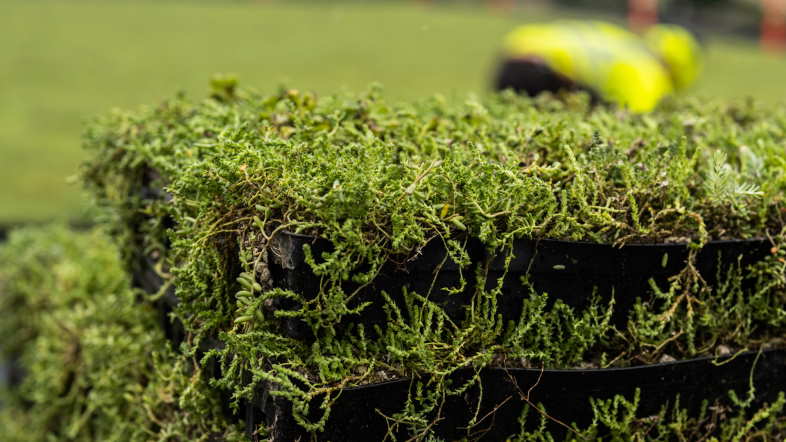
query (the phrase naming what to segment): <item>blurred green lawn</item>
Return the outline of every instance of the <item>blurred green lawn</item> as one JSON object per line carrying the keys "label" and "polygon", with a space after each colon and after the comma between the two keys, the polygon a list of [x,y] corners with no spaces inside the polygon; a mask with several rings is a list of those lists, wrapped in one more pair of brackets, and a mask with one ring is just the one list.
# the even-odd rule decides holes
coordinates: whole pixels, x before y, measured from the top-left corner
{"label": "blurred green lawn", "polygon": [[[556,16],[555,12],[542,9],[517,11],[512,14],[493,13],[481,8],[436,6],[427,7],[413,1],[362,3],[271,2],[154,2],[64,0],[3,0],[0,16],[0,222],[71,217],[79,213],[85,205],[79,185],[66,183],[83,158],[79,140],[84,121],[113,107],[130,107],[157,101],[182,89],[199,98],[206,92],[207,80],[215,72],[236,72],[244,85],[270,91],[283,84],[324,93],[339,89],[362,90],[373,81],[384,83],[386,94],[395,98],[410,98],[437,93],[460,96],[470,92],[485,93],[501,37],[517,23]],[[786,98],[786,60],[761,54],[750,44],[711,41],[704,77],[692,93],[733,98],[752,96],[774,103]]]}

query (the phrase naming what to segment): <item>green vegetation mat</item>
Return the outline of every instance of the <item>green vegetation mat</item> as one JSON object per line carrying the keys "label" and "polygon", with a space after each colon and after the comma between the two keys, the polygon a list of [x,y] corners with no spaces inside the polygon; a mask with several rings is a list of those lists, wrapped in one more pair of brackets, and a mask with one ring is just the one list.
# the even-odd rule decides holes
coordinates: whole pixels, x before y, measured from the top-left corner
{"label": "green vegetation mat", "polygon": [[[503,35],[521,22],[577,15],[570,11],[528,7],[509,15],[495,14],[484,8],[437,2],[431,8],[414,1],[354,2],[234,1],[217,2],[187,1],[5,0],[0,20],[0,95],[0,223],[77,217],[85,204],[77,186],[66,183],[84,157],[78,142],[84,121],[115,106],[130,107],[148,103],[177,89],[202,94],[206,77],[215,72],[235,72],[244,80],[270,93],[283,81],[325,93],[345,88],[359,92],[371,81],[381,81],[391,98],[410,99],[440,93],[450,96],[486,92]],[[708,98],[743,98],[749,95],[772,103],[784,100],[782,80],[786,75],[786,62],[759,52],[751,43],[710,39],[705,73],[691,94]]]}
{"label": "green vegetation mat", "polygon": [[[292,401],[295,420],[306,430],[319,431],[341,389],[390,378],[416,376],[418,386],[395,422],[425,436],[444,396],[462,394],[468,386],[450,386],[447,378],[461,368],[481,369],[510,361],[529,367],[622,366],[780,345],[786,325],[783,210],[784,169],[781,148],[786,115],[756,106],[692,101],[669,102],[652,115],[634,115],[612,108],[592,108],[582,95],[530,100],[508,94],[450,104],[439,98],[399,104],[385,101],[377,89],[361,95],[320,96],[287,88],[269,96],[238,89],[232,78],[215,78],[211,98],[193,103],[181,96],[135,112],[117,111],[94,123],[85,138],[93,155],[82,175],[112,220],[130,271],[140,271],[143,258],[165,280],[158,297],[173,283],[180,301],[175,313],[189,335],[181,349],[191,356],[216,337],[224,343],[201,356],[201,364],[221,363],[221,377],[214,384],[232,392],[234,400],[251,399],[259,389],[273,384],[272,394]],[[470,259],[469,240],[477,240],[488,253],[503,258],[505,273],[514,257],[513,242],[519,239],[559,239],[619,245],[638,243],[688,243],[693,251],[666,289],[655,286],[639,296],[622,327],[610,323],[614,294],[599,293],[581,310],[533,290],[522,302],[522,316],[516,320],[503,320],[499,305],[504,280],[490,278],[488,265]],[[460,319],[451,316],[429,291],[375,294],[368,302],[354,306],[351,299],[389,263],[413,260],[428,244],[440,244],[462,275],[455,285],[433,290],[449,295],[469,290],[472,295]],[[280,252],[274,244],[286,231],[328,239],[334,249],[315,254],[307,243],[303,248],[307,265],[320,282],[315,297],[276,286],[269,272]],[[732,264],[720,269],[713,287],[695,266],[696,251],[712,240],[766,238],[772,247],[767,257],[751,265]],[[357,320],[375,305],[385,310],[387,321],[369,330]],[[293,320],[307,327],[310,338],[292,336],[285,324]],[[321,412],[315,417],[307,411],[312,400],[320,400]]]}
{"label": "green vegetation mat", "polygon": [[0,359],[18,359],[25,375],[21,384],[11,389],[0,387],[0,435],[4,441],[67,440],[71,441],[170,440],[243,440],[242,426],[227,420],[222,413],[218,395],[210,390],[204,377],[189,359],[175,353],[164,338],[156,313],[149,305],[140,303],[140,295],[130,288],[129,278],[121,265],[117,249],[101,231],[77,233],[63,227],[48,227],[14,231],[0,251]]}
{"label": "green vegetation mat", "polygon": [[[15,231],[7,244],[0,245],[0,304],[5,314],[0,322],[1,358],[19,357],[26,374],[22,385],[0,393],[0,433],[5,441],[90,440],[244,440],[240,426],[223,417],[217,396],[192,358],[172,351],[164,339],[154,312],[128,286],[129,282],[118,261],[118,252],[101,231],[75,233],[60,226]],[[781,440],[786,429],[783,397],[762,409],[750,409],[749,398],[735,398],[733,407],[715,406],[692,418],[675,404],[654,416],[636,414],[640,396],[592,401],[595,417],[592,424],[569,433],[565,440],[696,440],[703,437],[712,440]],[[523,432],[510,440],[561,440],[542,430]],[[424,436],[425,440],[438,441],[442,439]]]}

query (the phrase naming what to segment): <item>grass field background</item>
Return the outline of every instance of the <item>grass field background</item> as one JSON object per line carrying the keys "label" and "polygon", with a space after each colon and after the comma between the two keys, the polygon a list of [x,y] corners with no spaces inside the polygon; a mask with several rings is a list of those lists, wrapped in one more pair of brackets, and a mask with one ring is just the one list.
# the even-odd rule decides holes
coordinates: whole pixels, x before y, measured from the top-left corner
{"label": "grass field background", "polygon": [[[363,90],[372,82],[382,82],[388,96],[401,100],[439,93],[451,96],[488,93],[489,79],[502,36],[518,23],[565,16],[567,11],[554,11],[539,7],[503,14],[472,6],[423,5],[413,1],[339,2],[291,2],[278,1],[236,2],[36,0],[3,0],[0,12],[0,223],[6,222],[76,217],[86,205],[79,185],[66,183],[83,159],[79,138],[86,120],[113,107],[132,107],[155,102],[182,89],[195,97],[204,96],[211,73],[228,72],[237,74],[243,85],[269,92],[283,85],[325,93],[340,89]],[[773,104],[786,100],[786,59],[760,53],[751,43],[715,39],[709,40],[705,75],[691,94],[736,99],[752,96]]]}

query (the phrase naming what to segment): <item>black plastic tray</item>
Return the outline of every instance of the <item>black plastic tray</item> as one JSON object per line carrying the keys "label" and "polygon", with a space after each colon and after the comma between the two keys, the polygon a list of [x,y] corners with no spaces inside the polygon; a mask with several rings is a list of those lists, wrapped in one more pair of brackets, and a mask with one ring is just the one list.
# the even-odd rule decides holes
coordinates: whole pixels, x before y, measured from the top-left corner
{"label": "black plastic tray", "polygon": [[[668,279],[684,269],[689,255],[689,247],[685,244],[631,244],[620,247],[602,244],[548,240],[519,240],[514,243],[515,258],[511,263],[503,283],[500,311],[510,319],[518,319],[521,312],[522,299],[529,295],[529,290],[519,282],[526,275],[537,292],[545,292],[573,307],[585,307],[594,290],[605,301],[613,294],[616,302],[613,319],[615,324],[624,325],[636,298],[646,298],[652,291],[650,279],[661,289],[668,289]],[[743,267],[764,259],[770,253],[771,243],[765,239],[715,241],[707,243],[698,253],[695,264],[705,281],[711,286],[715,285],[719,270],[729,268],[739,262]],[[486,253],[485,259],[490,261],[489,281],[494,281],[504,273],[504,259]]]}
{"label": "black plastic tray", "polygon": [[[132,286],[140,289],[149,294],[157,294],[164,282],[160,275],[155,270],[155,261],[143,251],[143,241],[140,226],[151,219],[151,215],[143,214],[137,214],[130,226],[136,246],[133,252],[136,266],[131,269]],[[177,349],[185,337],[184,327],[180,322],[172,319],[170,315],[179,302],[174,287],[170,286],[166,291],[154,304],[159,314],[159,320],[167,338],[173,343],[173,347]],[[140,188],[130,190],[130,196],[149,200],[170,201],[172,197],[167,191],[153,184],[161,180],[161,175],[156,169],[144,165],[139,172],[140,182]],[[171,228],[175,225],[174,221],[168,217],[161,221],[165,227]],[[169,244],[165,242],[164,247],[168,248]]]}
{"label": "black plastic tray", "polygon": [[[430,300],[437,303],[452,317],[457,318],[462,316],[474,290],[474,271],[463,269],[463,276],[469,281],[462,293],[450,295],[445,293],[442,288],[459,286],[462,274],[461,268],[448,257],[445,247],[440,243],[433,241],[423,247],[417,258],[403,263],[386,263],[372,283],[359,291],[358,295],[349,301],[350,308],[355,308],[365,302],[373,302],[360,316],[347,317],[344,323],[351,324],[363,323],[370,331],[374,325],[381,325],[387,320],[380,291],[385,290],[403,310],[402,288],[406,287],[410,290],[423,295],[428,294]],[[269,264],[273,285],[290,290],[312,300],[319,293],[321,282],[305,261],[303,246],[309,244],[315,259],[319,260],[322,253],[332,251],[334,246],[328,241],[310,236],[284,232],[273,237]],[[291,337],[308,340],[312,334],[303,323],[295,319],[284,320],[284,332]],[[273,308],[291,309],[298,307],[292,300],[273,302]],[[481,251],[478,243],[470,240],[468,245],[471,255],[478,256]],[[344,287],[347,294],[357,290],[359,285],[355,283],[346,283]]]}
{"label": "black plastic tray", "polygon": [[[774,349],[761,352],[749,352],[722,359],[704,358],[627,368],[550,370],[489,368],[481,372],[482,395],[476,386],[459,397],[449,397],[442,408],[441,419],[434,427],[436,434],[446,440],[470,439],[491,441],[504,440],[518,433],[520,428],[519,419],[527,403],[521,396],[529,394],[530,403],[542,405],[550,416],[567,424],[588,425],[593,417],[588,398],[609,398],[620,394],[632,400],[637,388],[641,390],[638,416],[644,417],[656,414],[679,395],[679,406],[694,415],[700,411],[703,401],[727,400],[729,391],[734,390],[740,398],[746,398],[752,378],[756,393],[754,407],[773,401],[779,392],[786,391],[786,350]],[[408,379],[343,389],[332,409],[324,431],[316,435],[319,441],[364,441],[385,439],[388,425],[383,415],[390,416],[403,409],[411,384]],[[272,441],[309,440],[310,436],[292,419],[290,402],[261,392],[249,416],[248,429],[262,423],[272,428]],[[540,414],[531,409],[525,426],[534,431],[540,421]],[[479,417],[485,417],[472,429],[464,428],[476,411],[480,400]],[[552,420],[547,429],[557,435],[564,435],[565,429]],[[461,370],[452,378],[459,382],[470,377],[473,371]],[[413,436],[404,427],[393,434],[401,441]],[[318,405],[322,398],[314,398],[313,412],[319,417]]]}
{"label": "black plastic tray", "polygon": [[[498,301],[499,311],[507,321],[520,318],[523,300],[529,297],[529,289],[520,281],[526,276],[536,291],[548,293],[551,300],[559,299],[571,306],[579,308],[587,306],[592,294],[596,293],[605,301],[614,296],[616,303],[613,318],[615,324],[624,325],[635,299],[651,293],[650,278],[661,288],[667,287],[669,277],[679,273],[686,265],[689,249],[687,244],[637,244],[615,247],[605,244],[551,240],[517,240],[513,246],[514,257],[505,275],[503,256],[489,253],[479,243],[469,240],[467,249],[474,266],[488,266],[487,286],[492,288],[504,273],[501,295]],[[384,323],[386,318],[379,292],[385,290],[404,312],[403,287],[421,294],[429,293],[429,299],[437,303],[454,319],[461,320],[473,294],[474,267],[464,269],[463,273],[468,282],[463,292],[451,295],[444,293],[443,288],[458,287],[461,268],[449,259],[442,243],[433,240],[423,248],[419,256],[403,265],[389,264],[383,266],[378,277],[350,301],[350,308],[365,302],[372,302],[361,315],[345,318],[345,325],[363,323],[367,330]],[[319,293],[321,282],[305,261],[303,246],[308,243],[316,260],[324,252],[330,252],[333,246],[329,241],[309,236],[283,232],[273,237],[272,258],[269,262],[274,284],[312,300]],[[718,270],[737,264],[748,265],[764,258],[770,253],[771,244],[766,239],[733,241],[713,241],[704,246],[698,255],[696,264],[704,279],[711,285],[715,283]],[[304,324],[292,319],[284,322],[284,330],[292,338],[309,338],[310,332]],[[273,306],[288,309],[297,307],[292,301],[283,301]],[[358,288],[357,284],[347,283],[344,290],[351,292]]]}
{"label": "black plastic tray", "polygon": [[[177,320],[173,320],[170,315],[179,302],[179,300],[175,294],[175,290],[174,286],[170,286],[161,297],[153,303],[159,315],[159,321],[164,331],[165,335],[172,343],[176,350],[185,338],[185,331],[183,325]],[[138,256],[139,268],[132,273],[132,286],[140,289],[149,294],[156,294],[161,288],[164,282],[163,280],[155,270],[153,260],[145,256]]]}
{"label": "black plastic tray", "polygon": [[0,360],[0,387],[11,388],[18,386],[22,381],[24,377],[24,371],[20,364],[18,355],[12,355]]}

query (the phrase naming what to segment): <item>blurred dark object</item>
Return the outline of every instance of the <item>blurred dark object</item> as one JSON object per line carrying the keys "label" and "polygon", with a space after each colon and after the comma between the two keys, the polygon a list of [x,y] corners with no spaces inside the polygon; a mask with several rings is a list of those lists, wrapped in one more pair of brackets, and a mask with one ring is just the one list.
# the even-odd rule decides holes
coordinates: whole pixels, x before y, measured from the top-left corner
{"label": "blurred dark object", "polygon": [[660,21],[679,24],[699,33],[730,34],[752,38],[757,38],[762,14],[759,2],[726,0],[682,0],[678,1],[662,1],[659,13]]}
{"label": "blurred dark object", "polygon": [[495,89],[500,90],[511,89],[518,93],[525,93],[530,96],[535,96],[542,92],[548,92],[555,93],[561,90],[576,90],[580,87],[569,78],[554,71],[542,60],[535,57],[503,60],[496,74],[495,81]]}
{"label": "blurred dark object", "polygon": [[[687,27],[696,33],[705,34],[723,34],[741,36],[753,39],[758,39],[760,34],[760,26],[762,19],[762,3],[757,0],[658,0],[658,21],[662,23],[672,23]],[[622,19],[629,11],[629,0],[551,0],[553,6],[596,12],[600,11],[618,16]]]}

